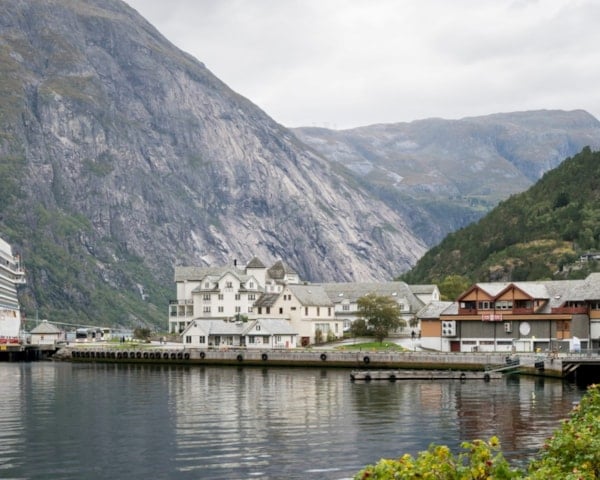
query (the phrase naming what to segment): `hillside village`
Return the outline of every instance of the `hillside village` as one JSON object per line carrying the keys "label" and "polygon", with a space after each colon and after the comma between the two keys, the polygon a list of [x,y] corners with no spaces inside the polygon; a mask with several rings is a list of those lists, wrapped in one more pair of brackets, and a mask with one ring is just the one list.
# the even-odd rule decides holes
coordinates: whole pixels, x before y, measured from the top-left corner
{"label": "hillside village", "polygon": [[176,299],[169,304],[169,333],[181,335],[184,346],[203,348],[234,348],[283,349],[312,346],[341,339],[359,315],[357,301],[361,297],[372,293],[392,297],[399,305],[405,325],[394,332],[393,336],[412,336],[415,331],[420,338],[419,348],[447,352],[557,352],[599,347],[600,334],[600,273],[595,273],[582,280],[476,283],[454,301],[442,301],[437,285],[411,285],[397,281],[374,283],[304,283],[295,271],[280,260],[268,268],[256,256],[245,267],[238,267],[237,262],[223,267],[175,267]]}

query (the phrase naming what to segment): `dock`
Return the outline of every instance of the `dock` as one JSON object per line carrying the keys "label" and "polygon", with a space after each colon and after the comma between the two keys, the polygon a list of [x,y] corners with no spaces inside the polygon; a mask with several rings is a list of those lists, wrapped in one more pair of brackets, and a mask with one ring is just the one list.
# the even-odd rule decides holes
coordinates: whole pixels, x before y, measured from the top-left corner
{"label": "dock", "polygon": [[445,370],[353,370],[350,374],[351,381],[362,381],[367,382],[379,380],[391,381],[391,382],[403,380],[457,380],[461,381],[474,380],[479,380],[488,381],[502,379],[502,374],[498,372],[489,371],[467,371]]}

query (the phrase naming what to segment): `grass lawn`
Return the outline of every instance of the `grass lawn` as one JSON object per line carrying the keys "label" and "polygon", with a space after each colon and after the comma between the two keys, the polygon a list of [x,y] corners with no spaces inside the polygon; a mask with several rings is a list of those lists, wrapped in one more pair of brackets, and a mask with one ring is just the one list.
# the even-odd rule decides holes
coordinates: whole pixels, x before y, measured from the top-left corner
{"label": "grass lawn", "polygon": [[351,351],[405,351],[407,350],[403,347],[394,343],[388,342],[379,343],[379,342],[374,341],[370,342],[351,344],[336,347],[336,350]]}

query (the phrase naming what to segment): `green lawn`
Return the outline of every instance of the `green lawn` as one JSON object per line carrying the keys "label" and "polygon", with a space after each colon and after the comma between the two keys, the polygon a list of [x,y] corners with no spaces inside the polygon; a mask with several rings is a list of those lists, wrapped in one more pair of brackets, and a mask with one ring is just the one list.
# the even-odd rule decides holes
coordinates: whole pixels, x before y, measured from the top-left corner
{"label": "green lawn", "polygon": [[385,342],[381,343],[375,341],[373,342],[359,343],[340,346],[335,348],[337,350],[352,351],[405,351],[407,350],[403,347],[394,343],[389,342]]}

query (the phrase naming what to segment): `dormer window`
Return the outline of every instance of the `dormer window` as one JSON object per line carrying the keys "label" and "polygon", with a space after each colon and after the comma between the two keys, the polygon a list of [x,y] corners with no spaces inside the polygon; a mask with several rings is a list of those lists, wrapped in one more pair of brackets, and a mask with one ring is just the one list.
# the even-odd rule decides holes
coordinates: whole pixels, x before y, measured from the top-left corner
{"label": "dormer window", "polygon": [[204,288],[210,288],[210,281],[209,283],[208,281],[204,283]]}

